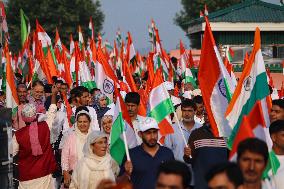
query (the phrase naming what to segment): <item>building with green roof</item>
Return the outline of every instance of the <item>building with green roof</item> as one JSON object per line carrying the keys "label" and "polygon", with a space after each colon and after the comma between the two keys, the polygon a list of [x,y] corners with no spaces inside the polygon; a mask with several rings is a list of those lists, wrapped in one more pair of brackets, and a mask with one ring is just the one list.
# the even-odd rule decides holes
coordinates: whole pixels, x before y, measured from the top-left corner
{"label": "building with green roof", "polygon": [[[247,0],[240,3],[215,12],[209,12],[208,16],[213,34],[217,45],[230,46],[234,49],[236,56],[233,60],[237,63],[240,63],[243,59],[245,52],[251,51],[251,45],[253,44],[255,27],[259,27],[261,31],[261,36],[262,48],[265,56],[267,54],[265,60],[269,62],[272,58],[274,60],[270,63],[279,63],[284,57],[284,6],[272,4],[258,0]],[[202,17],[186,23],[188,29],[187,33],[189,36],[192,48],[201,49],[202,38],[205,28],[205,22],[203,17]]]}

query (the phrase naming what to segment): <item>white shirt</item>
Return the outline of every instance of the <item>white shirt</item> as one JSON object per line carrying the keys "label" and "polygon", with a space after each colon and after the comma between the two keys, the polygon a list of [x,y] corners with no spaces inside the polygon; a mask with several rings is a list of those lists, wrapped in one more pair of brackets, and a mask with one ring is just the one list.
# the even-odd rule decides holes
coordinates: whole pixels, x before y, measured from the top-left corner
{"label": "white shirt", "polygon": [[271,175],[270,181],[273,189],[284,189],[284,155],[276,155],[280,163],[280,166],[278,170],[277,171],[276,175],[273,175],[273,177],[271,173]]}

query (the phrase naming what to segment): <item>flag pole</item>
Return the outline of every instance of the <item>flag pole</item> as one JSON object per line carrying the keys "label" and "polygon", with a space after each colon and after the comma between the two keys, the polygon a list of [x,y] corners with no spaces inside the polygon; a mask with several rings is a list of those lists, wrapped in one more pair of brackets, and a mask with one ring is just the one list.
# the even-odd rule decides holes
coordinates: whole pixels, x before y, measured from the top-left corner
{"label": "flag pole", "polygon": [[[177,124],[182,136],[182,138],[186,147],[188,147],[188,145],[183,132],[177,116],[176,111],[174,111],[174,116],[177,121]],[[166,90],[164,85],[163,84],[162,88],[165,94],[167,94],[167,95],[170,99],[171,101],[171,98],[167,90]]]}
{"label": "flag pole", "polygon": [[[125,132],[125,128],[124,126],[123,133],[122,132],[124,141],[125,147],[125,149],[127,161],[131,161],[129,153],[128,145],[126,136]],[[125,126],[126,122],[124,125]]]}
{"label": "flag pole", "polygon": [[182,130],[180,123],[177,116],[176,112],[174,110],[174,116],[177,121],[177,124],[182,136],[185,146],[188,147],[188,144],[185,138],[184,133]]}

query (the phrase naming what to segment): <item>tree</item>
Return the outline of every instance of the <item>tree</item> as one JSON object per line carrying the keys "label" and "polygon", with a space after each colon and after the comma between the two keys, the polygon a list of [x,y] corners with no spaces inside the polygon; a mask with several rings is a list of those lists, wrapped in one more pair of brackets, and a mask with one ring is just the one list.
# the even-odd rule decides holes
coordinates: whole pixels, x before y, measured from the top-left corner
{"label": "tree", "polygon": [[20,25],[20,9],[23,9],[26,15],[29,19],[31,26],[31,30],[35,30],[35,20],[38,19],[39,23],[43,26],[45,30],[50,36],[52,40],[54,40],[55,32],[55,28],[57,27],[59,31],[61,39],[64,44],[69,44],[69,35],[73,34],[74,38],[77,39],[78,33],[78,26],[81,25],[81,26],[86,38],[87,34],[88,23],[91,16],[94,24],[95,33],[101,31],[104,19],[104,13],[100,10],[101,6],[100,2],[98,0],[94,2],[91,0],[40,0],[42,1],[34,0],[9,0],[7,4],[7,20],[9,29],[10,37],[10,48],[15,51],[21,48],[20,40],[21,42]]}
{"label": "tree", "polygon": [[199,18],[200,14],[200,10],[204,11],[204,7],[206,3],[209,13],[217,10],[222,9],[237,3],[241,2],[241,0],[181,0],[181,4],[183,5],[183,9],[178,13],[176,15],[174,19],[175,24],[179,26],[186,32],[187,30],[187,23],[197,18]]}

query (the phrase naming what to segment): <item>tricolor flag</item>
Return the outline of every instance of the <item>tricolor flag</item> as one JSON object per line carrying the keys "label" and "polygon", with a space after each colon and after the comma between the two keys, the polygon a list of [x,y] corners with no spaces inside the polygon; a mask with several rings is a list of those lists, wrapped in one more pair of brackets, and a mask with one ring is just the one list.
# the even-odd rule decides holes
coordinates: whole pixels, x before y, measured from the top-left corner
{"label": "tricolor flag", "polygon": [[92,19],[92,17],[90,17],[90,19],[88,29],[88,33],[91,39],[94,40],[94,34],[95,36],[94,31],[94,27]]}
{"label": "tricolor flag", "polygon": [[79,81],[80,85],[85,87],[89,89],[90,90],[94,88],[96,88],[96,84],[94,80],[92,80],[91,74],[86,62],[85,61],[81,61],[80,63],[79,61]]}
{"label": "tricolor flag", "polygon": [[52,57],[53,62],[57,67],[57,62],[52,45],[50,37],[48,35],[39,23],[37,19],[36,21],[36,28],[37,38],[41,43],[42,48],[45,56],[47,55],[48,49],[49,47]]}
{"label": "tricolor flag", "polygon": [[70,51],[69,49],[71,56],[73,54],[75,47],[75,46],[72,34],[70,34]]}
{"label": "tricolor flag", "polygon": [[158,69],[155,75],[152,85],[152,89],[149,95],[149,101],[150,117],[154,118],[157,122],[160,129],[160,134],[163,136],[174,132],[172,127],[167,120],[167,116],[175,111],[174,107],[169,94],[164,85],[163,82],[162,74],[161,69]]}
{"label": "tricolor flag", "polygon": [[[184,79],[184,83],[191,83],[195,89],[197,87],[194,76],[193,75],[189,67],[190,67],[190,61],[189,57],[190,58],[187,53],[181,40],[180,41],[180,55],[179,65],[180,73],[183,79]],[[191,57],[192,59],[192,56]]]}
{"label": "tricolor flag", "polygon": [[116,99],[117,97],[115,108],[114,110],[113,123],[110,136],[110,153],[113,159],[120,165],[122,164],[123,159],[126,153],[127,159],[128,160],[130,160],[129,155],[128,149],[137,145],[137,143],[134,131],[132,127],[132,124],[125,105],[121,96],[117,89],[116,88],[115,94],[116,92]]}
{"label": "tricolor flag", "polygon": [[17,107],[19,104],[16,88],[15,80],[14,75],[11,64],[10,59],[9,51],[7,51],[5,52],[6,62],[7,60],[6,65],[6,102],[7,108],[12,108],[12,115],[14,115],[17,111]]}
{"label": "tricolor flag", "polygon": [[197,86],[193,75],[190,69],[190,68],[187,67],[185,72],[184,83],[191,83],[196,90]]}
{"label": "tricolor flag", "polygon": [[37,38],[41,43],[41,45],[45,55],[47,54],[47,48],[52,45],[50,37],[48,35],[39,23],[37,19],[36,22],[36,28]]}
{"label": "tricolor flag", "polygon": [[215,136],[220,136],[227,137],[231,134],[231,129],[229,126],[227,121],[224,116],[226,110],[228,105],[228,102],[234,90],[233,84],[230,79],[230,76],[223,64],[222,59],[220,55],[213,36],[208,19],[209,18],[205,17],[206,25],[203,40],[200,61],[198,77],[200,87],[204,101],[204,104],[207,111],[212,130]]}
{"label": "tricolor flag", "polygon": [[239,143],[247,138],[256,137],[259,132],[258,130],[262,130],[265,126],[265,121],[263,118],[263,113],[261,107],[261,103],[258,101],[254,106],[252,109],[252,110],[248,115],[244,115],[238,131],[236,135],[234,142],[233,140],[232,148],[230,152],[230,159],[232,160],[236,159],[237,153],[237,148]]}
{"label": "tricolor flag", "polygon": [[5,35],[6,42],[9,42],[9,37],[8,28],[7,21],[6,17],[5,8],[3,1],[1,1],[0,4],[1,13],[2,23],[2,31],[0,32],[4,31]]}
{"label": "tricolor flag", "polygon": [[[263,58],[260,47],[260,32],[257,27],[255,34],[255,38],[254,47],[250,56],[249,61],[243,71],[241,77],[237,86],[234,94],[225,114],[228,121],[229,125],[233,130],[228,141],[229,146],[232,146],[233,142],[241,124],[243,116],[248,115],[251,111],[256,103],[261,100],[263,104],[266,104],[266,97],[269,96],[269,91],[266,72]],[[268,127],[269,125],[269,120],[267,110],[267,106],[262,105],[263,111],[267,121],[265,126]]]}
{"label": "tricolor flag", "polygon": [[81,51],[84,46],[84,41],[82,32],[81,27],[82,26],[78,26],[78,30],[79,42],[79,46]]}
{"label": "tricolor flag", "polygon": [[95,77],[95,81],[97,85],[97,88],[101,89],[101,92],[105,94],[110,100],[112,100],[114,89],[114,82],[119,83],[116,77],[104,54],[102,51],[101,47],[98,47],[97,50],[97,59]]}
{"label": "tricolor flag", "polygon": [[55,44],[54,49],[58,48],[60,51],[61,52],[63,48],[62,49],[62,45],[59,34],[57,27],[56,29],[55,40]]}
{"label": "tricolor flag", "polygon": [[119,27],[116,33],[116,40],[119,48],[121,46],[122,42],[122,38],[120,29]]}
{"label": "tricolor flag", "polygon": [[135,56],[136,54],[132,39],[130,32],[126,33],[128,34],[128,39],[127,48],[127,52],[126,59],[128,63],[131,62],[133,62],[135,60]]}
{"label": "tricolor flag", "polygon": [[[253,132],[254,136],[263,140],[267,143],[269,151],[269,162],[268,167],[273,170],[271,171],[275,174],[280,165],[277,158],[272,150],[272,142],[270,138],[268,128],[270,124],[268,110],[269,105],[267,102],[267,97],[269,97],[269,91],[265,66],[261,50],[260,32],[259,28],[256,28],[254,42],[254,46],[252,51],[248,62],[242,73],[241,77],[237,86],[234,94],[226,112],[225,116],[228,121],[231,128],[232,128],[232,132],[228,140],[228,146],[232,147],[235,141],[237,141],[244,123],[247,122]],[[254,113],[256,108],[258,108],[258,112],[262,112],[257,114]],[[244,118],[249,120],[248,121],[244,120]],[[267,177],[267,170],[265,174]]]}

